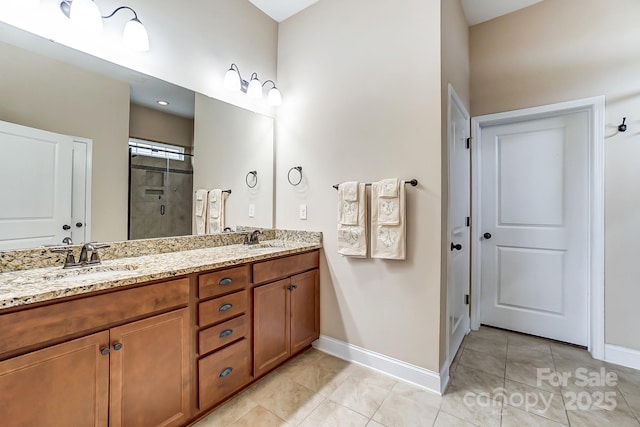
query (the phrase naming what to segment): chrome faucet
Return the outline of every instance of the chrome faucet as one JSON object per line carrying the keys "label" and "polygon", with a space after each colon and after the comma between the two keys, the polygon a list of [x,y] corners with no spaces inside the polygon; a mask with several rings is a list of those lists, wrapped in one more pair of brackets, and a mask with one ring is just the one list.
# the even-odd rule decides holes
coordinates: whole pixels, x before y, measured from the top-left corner
{"label": "chrome faucet", "polygon": [[[110,246],[105,244],[101,245],[95,245],[90,242],[84,244],[81,250],[80,255],[78,262],[83,265],[93,265],[100,264],[101,262],[98,254],[98,250],[109,247]],[[91,256],[92,257],[88,258],[88,252],[91,252]]]}
{"label": "chrome faucet", "polygon": [[250,245],[254,245],[259,243],[259,235],[263,234],[264,233],[260,230],[255,230],[250,234],[246,234],[244,244]]}

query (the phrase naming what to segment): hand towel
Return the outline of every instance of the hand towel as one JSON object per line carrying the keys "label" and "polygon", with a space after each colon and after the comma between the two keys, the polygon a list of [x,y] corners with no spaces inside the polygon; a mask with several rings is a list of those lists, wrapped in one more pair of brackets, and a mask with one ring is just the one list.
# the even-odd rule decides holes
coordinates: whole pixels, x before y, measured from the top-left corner
{"label": "hand towel", "polygon": [[345,256],[349,256],[361,258],[366,258],[367,254],[367,224],[366,220],[367,214],[366,193],[365,184],[361,183],[356,187],[358,188],[357,195],[358,204],[357,215],[357,223],[354,225],[346,225],[341,223],[342,207],[338,205],[338,224],[337,228],[338,240],[338,253]]}
{"label": "hand towel", "polygon": [[194,208],[195,223],[196,229],[196,235],[203,235],[206,233],[207,201],[208,191],[203,189],[198,189],[196,193]]}
{"label": "hand towel", "polygon": [[392,198],[398,198],[398,191],[401,183],[399,179],[394,178],[392,179],[386,179],[379,181],[380,187],[379,197]]}
{"label": "hand towel", "polygon": [[[404,185],[399,186],[397,199],[387,198],[381,197],[382,187],[382,180],[381,182],[373,183],[371,191],[372,209],[371,226],[372,230],[371,237],[371,244],[372,258],[403,260],[406,258],[406,194]],[[393,200],[397,200],[398,204],[398,223],[394,225],[385,224],[380,222],[380,199]]]}
{"label": "hand towel", "polygon": [[207,234],[214,234],[221,233],[224,228],[224,196],[221,189],[214,189],[209,191],[208,196],[208,215],[207,217],[208,221]]}
{"label": "hand towel", "polygon": [[358,225],[358,212],[359,208],[358,197],[358,182],[347,182],[339,184],[338,189],[338,197],[339,219],[340,224],[345,225]]}

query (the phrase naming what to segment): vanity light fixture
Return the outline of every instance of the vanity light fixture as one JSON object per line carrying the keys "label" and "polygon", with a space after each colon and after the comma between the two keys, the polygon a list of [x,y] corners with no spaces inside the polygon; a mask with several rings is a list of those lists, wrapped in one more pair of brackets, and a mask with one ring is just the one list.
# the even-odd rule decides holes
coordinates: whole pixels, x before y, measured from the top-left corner
{"label": "vanity light fixture", "polygon": [[128,48],[139,51],[149,51],[149,39],[146,29],[139,19],[135,10],[127,6],[123,6],[116,8],[110,15],[102,16],[98,7],[93,0],[65,0],[60,3],[60,8],[63,14],[71,20],[73,24],[86,31],[96,33],[102,32],[103,28],[103,19],[108,19],[112,17],[121,10],[127,9],[133,12],[134,17],[128,21],[123,30],[122,39],[124,45]]}
{"label": "vanity light fixture", "polygon": [[274,86],[269,90],[267,98],[268,105],[273,106],[278,106],[282,104],[282,99],[281,94],[272,80],[268,80],[263,83],[261,83],[256,72],[252,73],[249,82],[248,82],[242,78],[239,69],[235,63],[232,63],[230,67],[227,71],[224,78],[224,87],[231,91],[240,91],[247,94],[248,97],[253,98],[261,98],[263,94],[263,86],[268,83],[270,83]]}

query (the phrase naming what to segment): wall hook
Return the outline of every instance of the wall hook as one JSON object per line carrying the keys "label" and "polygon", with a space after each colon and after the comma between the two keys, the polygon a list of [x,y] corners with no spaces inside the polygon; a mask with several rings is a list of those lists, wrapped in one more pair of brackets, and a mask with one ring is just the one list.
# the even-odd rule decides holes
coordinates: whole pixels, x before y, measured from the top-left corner
{"label": "wall hook", "polygon": [[623,117],[623,122],[618,127],[618,131],[621,132],[625,132],[627,129],[627,125],[625,124],[626,120],[626,117]]}

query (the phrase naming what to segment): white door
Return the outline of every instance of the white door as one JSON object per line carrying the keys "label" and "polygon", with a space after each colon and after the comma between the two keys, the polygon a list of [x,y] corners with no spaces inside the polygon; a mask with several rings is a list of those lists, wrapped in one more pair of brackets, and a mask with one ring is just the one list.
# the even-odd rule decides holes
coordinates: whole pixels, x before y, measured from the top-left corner
{"label": "white door", "polygon": [[469,116],[461,102],[449,84],[448,132],[449,174],[449,212],[448,217],[449,229],[448,288],[447,292],[448,306],[447,312],[449,337],[448,354],[451,362],[470,326],[468,301],[470,284],[469,268],[470,264],[470,237],[469,233],[470,201],[470,151],[467,146],[470,131]]}
{"label": "white door", "polygon": [[481,216],[481,293],[480,322],[485,324],[582,345],[588,345],[589,239],[589,163],[590,123],[589,112],[560,113],[548,118],[521,117],[520,121],[482,128],[479,163]]}
{"label": "white door", "polygon": [[61,244],[63,239],[71,236],[72,167],[73,141],[71,137],[4,122],[0,122],[0,250],[9,249],[29,248],[44,245]]}
{"label": "white door", "polygon": [[82,139],[74,138],[73,149],[72,192],[71,233],[71,237],[74,244],[80,244],[90,241],[90,233],[91,225],[89,222],[90,215],[91,185],[91,171],[92,141]]}

